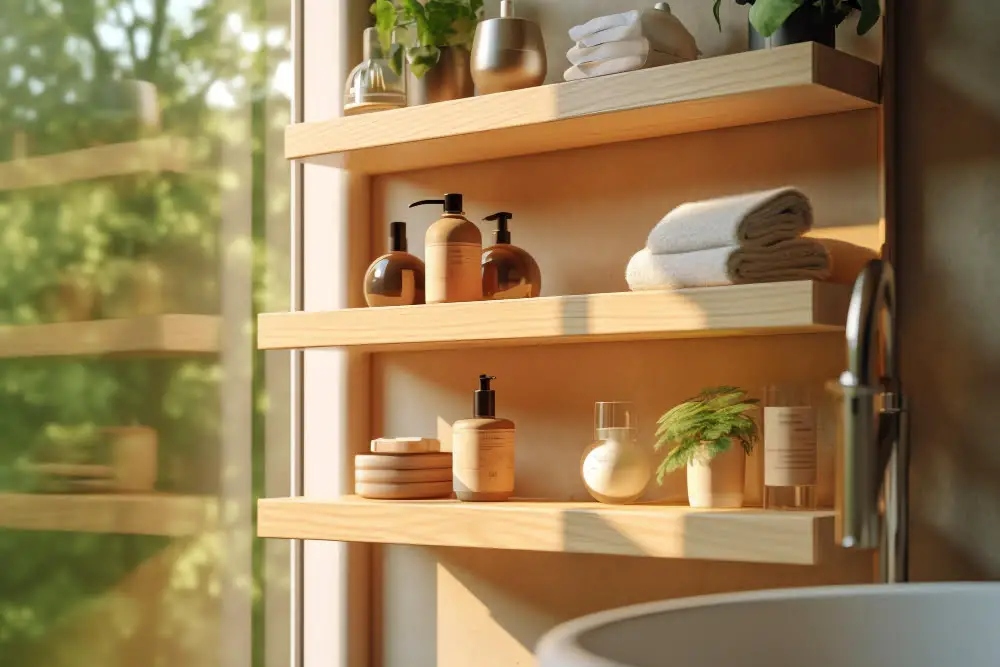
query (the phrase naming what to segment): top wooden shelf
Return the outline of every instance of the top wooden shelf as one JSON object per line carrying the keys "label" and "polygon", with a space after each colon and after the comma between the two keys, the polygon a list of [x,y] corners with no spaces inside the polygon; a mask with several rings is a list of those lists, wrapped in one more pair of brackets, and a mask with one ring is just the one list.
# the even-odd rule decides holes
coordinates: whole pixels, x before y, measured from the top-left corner
{"label": "top wooden shelf", "polygon": [[877,107],[879,98],[879,67],[871,62],[818,44],[808,43],[705,59],[622,74],[363,115],[292,125],[286,129],[285,158],[344,168],[361,173],[380,174],[569,149]]}
{"label": "top wooden shelf", "polygon": [[99,146],[57,154],[47,155],[0,163],[0,192],[58,185],[72,182],[137,173],[182,172],[187,170],[189,161],[189,143],[186,139],[166,136],[136,141]]}

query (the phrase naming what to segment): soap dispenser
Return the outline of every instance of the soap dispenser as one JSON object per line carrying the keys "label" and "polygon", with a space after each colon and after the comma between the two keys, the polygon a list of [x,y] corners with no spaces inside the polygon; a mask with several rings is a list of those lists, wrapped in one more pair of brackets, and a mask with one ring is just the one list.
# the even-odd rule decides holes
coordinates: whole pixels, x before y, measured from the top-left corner
{"label": "soap dispenser", "polygon": [[480,388],[474,392],[473,419],[459,420],[453,424],[452,460],[454,489],[458,500],[484,502],[508,500],[513,493],[515,461],[515,426],[512,421],[495,417],[495,393],[490,384],[494,376],[479,375]]}
{"label": "soap dispenser", "polygon": [[367,270],[364,282],[364,293],[367,304],[373,307],[386,306],[412,305],[425,303],[425,267],[423,261],[407,252],[406,222],[391,222],[390,227],[390,252],[376,259]]}
{"label": "soap dispenser", "polygon": [[428,304],[455,302],[477,301],[482,299],[480,262],[482,250],[482,236],[477,226],[464,217],[462,194],[446,194],[443,200],[424,200],[412,203],[409,208],[425,205],[442,205],[444,210],[443,216],[428,228],[425,243],[426,273],[426,300]]}
{"label": "soap dispenser", "polygon": [[513,0],[501,0],[500,17],[482,21],[477,27],[471,54],[471,73],[476,85],[478,96],[542,85],[548,70],[546,51],[541,27],[535,22],[515,16]]}
{"label": "soap dispenser", "polygon": [[511,236],[507,222],[514,216],[508,212],[498,212],[483,219],[487,221],[496,221],[495,244],[484,251],[482,255],[482,292],[485,300],[508,299],[540,296],[541,288],[541,276],[539,268],[532,256],[522,249],[511,244]]}

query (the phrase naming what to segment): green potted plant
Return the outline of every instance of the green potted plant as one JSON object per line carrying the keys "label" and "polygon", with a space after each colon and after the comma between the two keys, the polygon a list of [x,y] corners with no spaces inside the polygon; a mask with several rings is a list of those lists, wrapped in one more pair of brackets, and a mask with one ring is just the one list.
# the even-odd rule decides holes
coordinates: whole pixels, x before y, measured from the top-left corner
{"label": "green potted plant", "polygon": [[[737,4],[750,6],[750,49],[755,50],[795,43],[813,41],[835,48],[836,44],[836,28],[854,11],[861,12],[857,29],[859,35],[865,34],[876,25],[881,16],[880,0],[736,0]],[[714,0],[713,11],[721,30],[720,7],[723,0]]]}
{"label": "green potted plant", "polygon": [[[390,67],[398,74],[402,74],[404,52],[410,71],[408,96],[410,104],[421,104],[469,97],[474,94],[474,85],[471,75],[470,54],[477,26],[483,15],[483,0],[375,0],[371,6],[383,51],[389,55]],[[404,30],[409,47],[396,43],[396,39]]]}
{"label": "green potted plant", "polygon": [[750,415],[757,409],[759,400],[747,398],[747,392],[741,388],[722,386],[703,390],[700,394],[672,408],[658,420],[656,451],[672,446],[657,469],[657,482],[661,485],[665,474],[686,466],[689,503],[692,507],[730,508],[743,506],[745,459],[752,451],[759,438],[758,426]]}

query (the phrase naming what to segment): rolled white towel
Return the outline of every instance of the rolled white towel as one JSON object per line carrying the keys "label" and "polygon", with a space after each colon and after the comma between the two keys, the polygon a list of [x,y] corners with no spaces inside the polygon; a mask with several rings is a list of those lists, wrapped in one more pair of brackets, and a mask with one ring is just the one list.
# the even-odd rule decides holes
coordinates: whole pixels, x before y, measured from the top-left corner
{"label": "rolled white towel", "polygon": [[604,44],[593,47],[581,47],[575,44],[567,53],[567,58],[572,65],[579,65],[625,57],[646,57],[650,51],[650,42],[641,36],[632,39]]}
{"label": "rolled white towel", "polygon": [[683,204],[672,210],[653,228],[647,239],[646,247],[656,254],[678,253],[734,246],[763,246],[798,237],[811,229],[813,222],[812,207],[807,197],[796,188],[786,187],[778,189],[751,193]]}
{"label": "rolled white towel", "polygon": [[824,245],[815,239],[791,239],[765,247],[734,246],[673,254],[654,254],[647,247],[632,256],[626,270],[626,280],[632,291],[800,280],[827,280],[831,275],[831,259]]}
{"label": "rolled white towel", "polygon": [[599,61],[572,66],[564,72],[564,81],[571,81],[650,68],[682,62],[677,56],[666,54],[651,50],[646,56],[632,56]]}
{"label": "rolled white towel", "polygon": [[650,8],[641,11],[635,10],[614,15],[598,17],[580,26],[576,26],[569,31],[570,36],[579,48],[595,47],[604,44],[641,38],[646,38],[653,49],[678,56],[686,60],[693,60],[698,57],[699,51],[694,37],[677,17],[669,12]]}

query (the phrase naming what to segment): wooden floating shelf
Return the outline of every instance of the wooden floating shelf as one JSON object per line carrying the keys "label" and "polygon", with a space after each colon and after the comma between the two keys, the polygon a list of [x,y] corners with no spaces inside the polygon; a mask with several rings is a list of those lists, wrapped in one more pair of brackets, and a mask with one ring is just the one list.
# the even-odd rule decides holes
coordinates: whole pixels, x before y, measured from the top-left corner
{"label": "wooden floating shelf", "polygon": [[183,172],[187,170],[189,161],[189,143],[186,139],[171,137],[160,137],[132,142],[104,145],[64,153],[32,157],[0,164],[0,191],[7,191],[50,186],[79,181],[138,173]]}
{"label": "wooden floating shelf", "polygon": [[786,512],[751,509],[729,510],[699,510],[684,506],[637,505],[615,506],[592,503],[515,501],[502,503],[464,503],[454,500],[406,501],[376,501],[351,496],[330,500],[300,498],[264,499],[258,502],[258,533],[259,537],[521,550],[808,565],[820,563],[835,547],[833,511]]}
{"label": "wooden floating shelf", "polygon": [[879,99],[879,67],[872,62],[811,42],[712,58],[599,78],[550,85],[447,102],[289,126],[285,135],[285,158],[345,168],[361,173],[380,174],[555,151],[877,107]]}
{"label": "wooden floating shelf", "polygon": [[259,316],[258,345],[261,349],[299,349],[344,346],[363,347],[370,351],[440,349],[462,346],[491,346],[725,336],[741,336],[836,331],[844,326],[850,294],[848,286],[802,281],[663,291],[633,292],[412,306],[349,309],[334,311],[263,314]]}
{"label": "wooden floating shelf", "polygon": [[116,494],[36,494],[0,493],[0,529],[42,531],[64,531],[93,533],[180,536],[196,535],[211,528],[216,520],[217,504],[214,498],[203,496]]}
{"label": "wooden floating shelf", "polygon": [[207,315],[168,314],[132,318],[0,327],[0,358],[59,356],[84,356],[105,355],[148,356],[179,354],[201,354],[218,352],[220,348],[220,317]]}

